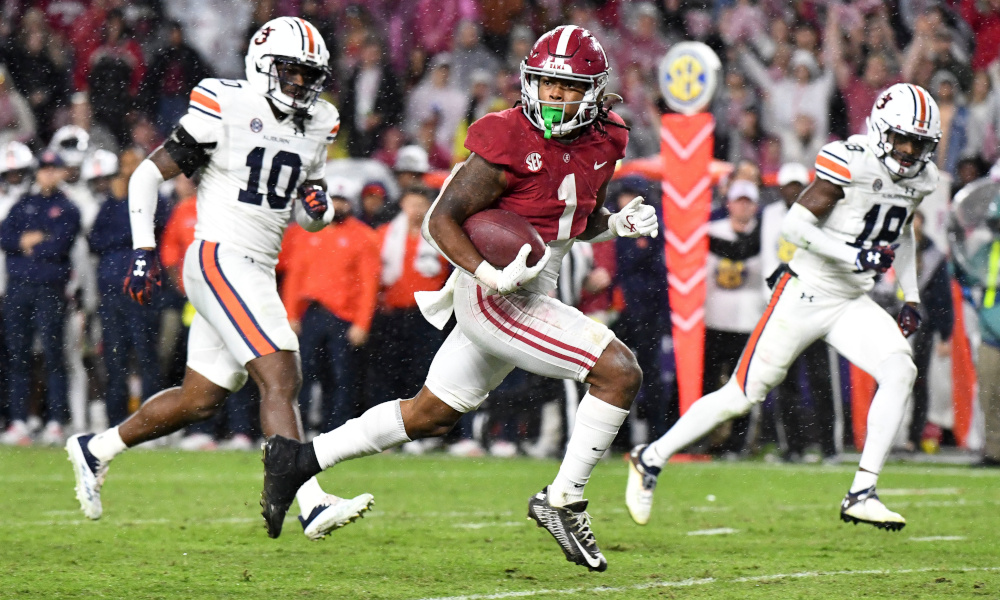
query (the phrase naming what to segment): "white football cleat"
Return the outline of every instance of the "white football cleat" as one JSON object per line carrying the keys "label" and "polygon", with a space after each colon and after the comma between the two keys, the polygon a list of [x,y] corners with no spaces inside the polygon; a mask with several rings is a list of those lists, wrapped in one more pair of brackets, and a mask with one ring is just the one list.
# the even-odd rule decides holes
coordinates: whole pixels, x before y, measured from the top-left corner
{"label": "white football cleat", "polygon": [[841,519],[848,523],[866,523],[890,531],[899,531],[905,526],[906,522],[905,518],[887,508],[879,499],[874,486],[859,492],[847,494],[841,504]]}
{"label": "white football cleat", "polygon": [[364,513],[371,509],[374,502],[372,494],[365,493],[351,499],[341,498],[334,495],[327,495],[322,502],[313,508],[308,517],[298,517],[304,529],[304,534],[311,540],[317,541],[326,537],[330,532],[347,525],[363,517]]}
{"label": "white football cleat", "polygon": [[660,469],[645,464],[641,459],[641,454],[647,445],[641,445],[634,448],[628,455],[629,470],[625,497],[626,505],[630,515],[634,522],[640,525],[644,525],[648,523],[650,517],[654,494]]}
{"label": "white football cleat", "polygon": [[109,464],[100,462],[89,450],[87,445],[94,434],[79,434],[70,437],[67,441],[65,446],[69,456],[69,460],[73,465],[76,482],[75,491],[83,512],[88,519],[98,520],[102,514],[102,506],[100,492],[107,473]]}
{"label": "white football cleat", "polygon": [[15,420],[10,424],[6,430],[0,437],[0,444],[11,446],[29,446],[32,444],[31,431],[25,422],[20,420]]}

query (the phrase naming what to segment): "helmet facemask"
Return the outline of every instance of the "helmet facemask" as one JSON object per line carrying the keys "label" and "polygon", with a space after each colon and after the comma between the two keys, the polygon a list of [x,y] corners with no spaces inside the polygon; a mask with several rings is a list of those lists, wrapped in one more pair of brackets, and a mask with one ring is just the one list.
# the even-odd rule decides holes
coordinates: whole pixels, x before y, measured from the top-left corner
{"label": "helmet facemask", "polygon": [[[267,67],[268,89],[267,96],[284,112],[308,111],[316,102],[323,90],[323,85],[328,75],[328,68],[307,64],[291,58],[269,55],[262,58]],[[300,76],[302,83],[297,83]]]}
{"label": "helmet facemask", "polygon": [[[869,123],[869,127],[874,127],[879,133],[879,140],[877,144],[878,154],[886,166],[894,175],[905,178],[911,178],[917,175],[931,159],[938,143],[938,138],[918,135],[891,127],[884,120],[880,119],[881,123]],[[910,141],[915,150],[911,153],[905,153],[896,148],[904,139]]]}
{"label": "helmet facemask", "polygon": [[[544,132],[544,138],[561,137],[592,123],[598,118],[608,78],[606,73],[595,75],[579,75],[532,67],[522,61],[521,68],[521,80],[523,109],[524,113],[533,124]],[[577,101],[551,102],[540,100],[539,87],[542,76],[581,84],[585,89],[582,99]],[[576,113],[571,117],[567,117],[567,108],[576,105]]]}

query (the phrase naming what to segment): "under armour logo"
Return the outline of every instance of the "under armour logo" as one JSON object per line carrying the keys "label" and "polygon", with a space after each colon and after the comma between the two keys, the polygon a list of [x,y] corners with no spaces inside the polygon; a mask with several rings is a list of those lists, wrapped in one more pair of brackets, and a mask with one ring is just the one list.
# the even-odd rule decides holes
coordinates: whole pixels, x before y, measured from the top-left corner
{"label": "under armour logo", "polygon": [[635,226],[632,221],[631,219],[631,215],[627,215],[625,219],[625,221],[629,228],[629,232],[635,232],[636,230]]}
{"label": "under armour logo", "polygon": [[142,277],[145,273],[144,268],[147,262],[143,259],[135,260],[135,268],[132,274],[137,277]]}
{"label": "under armour logo", "polygon": [[876,265],[880,264],[881,258],[881,254],[875,252],[869,251],[867,255],[867,259],[870,264]]}
{"label": "under armour logo", "polygon": [[812,301],[813,303],[814,296],[812,295],[808,295],[804,293],[802,293],[800,299],[807,300],[811,303]]}

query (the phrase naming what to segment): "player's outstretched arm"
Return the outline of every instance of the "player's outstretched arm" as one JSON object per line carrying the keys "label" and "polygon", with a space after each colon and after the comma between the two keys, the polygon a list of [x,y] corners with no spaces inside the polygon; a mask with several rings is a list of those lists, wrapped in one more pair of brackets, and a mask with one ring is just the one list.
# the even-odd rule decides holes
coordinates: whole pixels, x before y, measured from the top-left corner
{"label": "player's outstretched arm", "polygon": [[788,240],[803,248],[830,258],[854,265],[858,255],[859,250],[825,233],[818,225],[819,221],[826,218],[845,194],[840,186],[821,178],[817,178],[802,193],[796,202],[790,207],[782,225],[782,235]]}

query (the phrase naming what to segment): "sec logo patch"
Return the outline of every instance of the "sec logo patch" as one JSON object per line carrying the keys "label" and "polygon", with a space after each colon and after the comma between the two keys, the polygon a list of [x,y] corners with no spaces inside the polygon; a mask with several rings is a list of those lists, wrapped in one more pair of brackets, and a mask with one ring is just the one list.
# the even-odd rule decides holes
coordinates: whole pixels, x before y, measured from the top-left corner
{"label": "sec logo patch", "polygon": [[263,127],[262,121],[258,118],[253,118],[250,123],[250,128],[255,134],[261,131]]}
{"label": "sec logo patch", "polygon": [[542,159],[540,154],[536,152],[533,152],[525,157],[525,163],[530,172],[538,172],[542,167]]}

